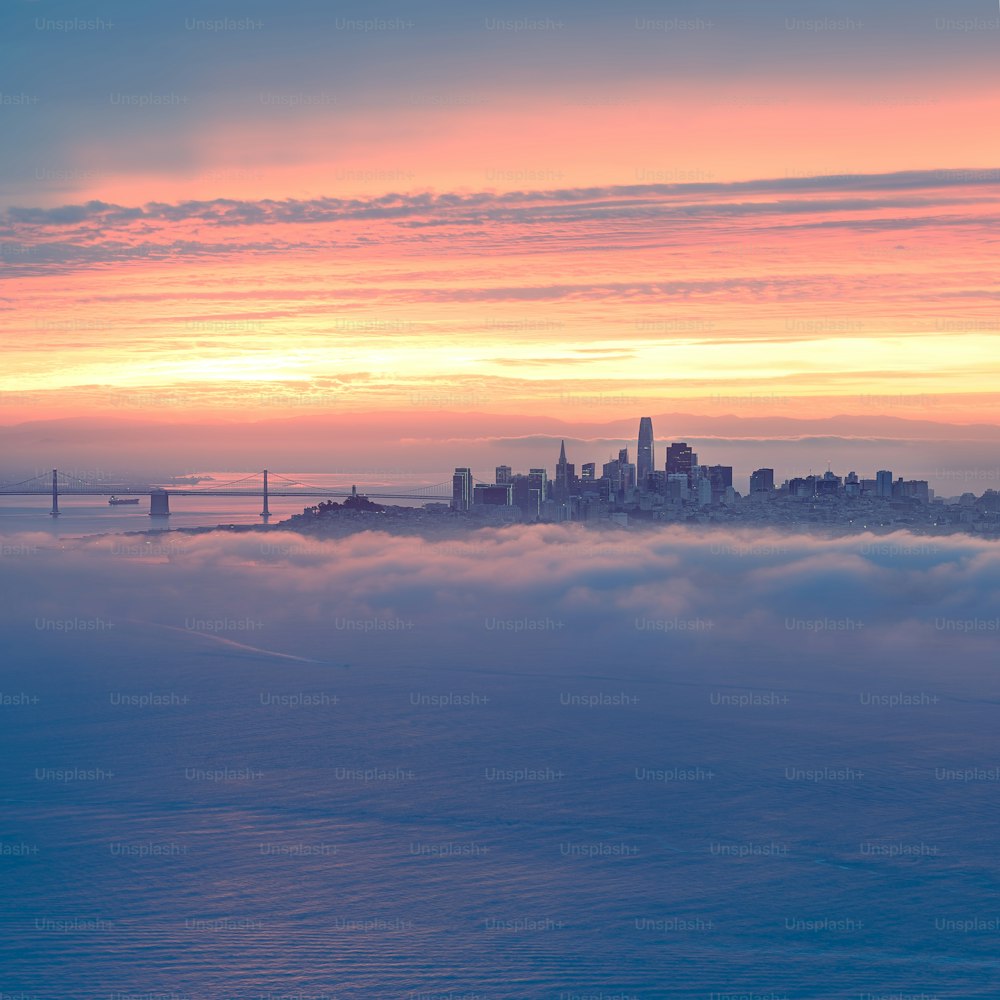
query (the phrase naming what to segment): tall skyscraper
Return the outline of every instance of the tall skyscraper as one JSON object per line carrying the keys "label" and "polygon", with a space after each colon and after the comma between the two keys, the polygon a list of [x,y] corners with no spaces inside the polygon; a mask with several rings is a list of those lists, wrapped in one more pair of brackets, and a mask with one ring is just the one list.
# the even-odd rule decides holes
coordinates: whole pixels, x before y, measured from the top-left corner
{"label": "tall skyscraper", "polygon": [[876,476],[876,495],[881,498],[892,498],[892,488],[893,483],[892,476],[892,472],[888,470],[879,470]]}
{"label": "tall skyscraper", "polygon": [[453,477],[453,487],[452,506],[453,510],[465,511],[469,510],[472,500],[472,474],[469,468],[456,467]]}
{"label": "tall skyscraper", "polygon": [[667,448],[666,459],[666,471],[668,475],[683,473],[688,475],[690,481],[693,466],[697,463],[697,456],[693,453],[693,449],[684,442],[674,442]]}
{"label": "tall skyscraper", "polygon": [[565,444],[564,440],[561,444],[559,458],[556,467],[555,480],[553,486],[553,498],[558,502],[563,503],[568,499],[570,491],[568,464],[566,458]]}
{"label": "tall skyscraper", "polygon": [[496,467],[495,474],[495,483],[498,485],[505,485],[511,482],[512,475],[512,470],[510,466],[506,465],[501,465]]}
{"label": "tall skyscraper", "polygon": [[761,468],[752,473],[750,479],[750,493],[771,493],[774,489],[774,470],[769,468]]}
{"label": "tall skyscraper", "polygon": [[641,417],[639,429],[636,466],[637,482],[639,490],[647,490],[649,478],[655,467],[654,441],[651,417]]}

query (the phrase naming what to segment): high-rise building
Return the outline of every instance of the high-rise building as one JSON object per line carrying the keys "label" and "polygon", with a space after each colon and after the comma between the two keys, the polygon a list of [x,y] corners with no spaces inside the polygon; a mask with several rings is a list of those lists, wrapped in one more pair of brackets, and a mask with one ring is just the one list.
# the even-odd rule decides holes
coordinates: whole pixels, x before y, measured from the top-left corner
{"label": "high-rise building", "polygon": [[501,484],[492,484],[476,483],[473,488],[473,505],[509,506],[513,503],[511,483]]}
{"label": "high-rise building", "polygon": [[769,468],[761,468],[752,473],[750,479],[750,493],[771,493],[774,489],[774,470]]}
{"label": "high-rise building", "polygon": [[501,465],[496,467],[495,474],[495,483],[498,485],[505,485],[511,483],[512,468],[507,465]]}
{"label": "high-rise building", "polygon": [[649,477],[655,468],[654,441],[651,417],[641,417],[639,426],[636,468],[637,485],[640,490],[646,490],[649,485]]}
{"label": "high-rise building", "polygon": [[565,449],[565,443],[564,440],[561,444],[559,458],[556,467],[555,481],[553,487],[553,498],[560,503],[565,503],[570,494],[570,481]]}
{"label": "high-rise building", "polygon": [[683,473],[665,473],[665,494],[668,500],[687,500],[689,497],[689,483],[687,474]]}
{"label": "high-rise building", "polygon": [[538,480],[529,475],[515,474],[512,478],[512,503],[519,508],[525,521],[532,522],[537,520],[540,514],[542,498],[537,484]]}
{"label": "high-rise building", "polygon": [[465,511],[469,510],[472,500],[472,474],[469,468],[456,467],[453,477],[453,493],[451,506],[454,510]]}
{"label": "high-rise building", "polygon": [[636,485],[636,465],[630,461],[627,447],[619,450],[618,465],[619,463],[621,489],[626,491],[634,489]]}
{"label": "high-rise building", "polygon": [[543,468],[529,469],[528,479],[530,490],[537,490],[539,494],[539,503],[549,498],[549,483],[547,470]]}
{"label": "high-rise building", "polygon": [[888,470],[879,470],[876,475],[876,495],[881,498],[892,498],[892,472]]}
{"label": "high-rise building", "polygon": [[929,485],[927,481],[920,481],[914,480],[904,481],[900,476],[893,485],[892,496],[895,498],[914,498],[925,504],[930,503],[930,496]]}
{"label": "high-rise building", "polygon": [[716,465],[707,467],[708,478],[711,484],[713,498],[717,501],[721,500],[725,495],[727,489],[732,487],[732,478],[733,470],[731,466]]}
{"label": "high-rise building", "polygon": [[585,482],[593,482],[596,478],[596,463],[592,462],[582,464],[581,479]]}
{"label": "high-rise building", "polygon": [[674,442],[667,448],[666,457],[666,472],[670,474],[685,473],[690,478],[693,466],[697,463],[697,457],[689,446],[683,442]]}
{"label": "high-rise building", "polygon": [[623,477],[622,462],[619,457],[603,464],[602,471],[602,479],[607,487],[609,499],[616,499],[620,498],[623,492]]}
{"label": "high-rise building", "polygon": [[836,476],[829,468],[822,476],[817,478],[816,483],[816,493],[820,496],[838,496],[842,485],[840,477]]}

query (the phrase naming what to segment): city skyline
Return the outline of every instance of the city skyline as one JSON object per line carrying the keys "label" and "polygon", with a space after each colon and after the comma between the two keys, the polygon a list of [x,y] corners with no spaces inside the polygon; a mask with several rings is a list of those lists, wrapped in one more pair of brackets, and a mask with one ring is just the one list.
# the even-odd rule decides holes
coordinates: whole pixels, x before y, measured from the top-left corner
{"label": "city skyline", "polygon": [[[453,469],[457,458],[481,470],[510,462],[516,454],[519,466],[551,465],[551,454],[563,442],[577,454],[613,458],[622,446],[632,446],[636,416],[584,422],[510,414],[494,417],[480,413],[445,413],[446,434],[436,438],[437,417],[399,413],[331,414],[316,418],[293,416],[205,430],[193,439],[194,425],[132,420],[44,422],[0,427],[0,448],[4,456],[0,481],[15,481],[60,467],[88,480],[166,479],[179,475],[220,471],[245,472],[281,461],[282,472],[354,471],[406,475]],[[873,474],[882,467],[902,468],[909,478],[924,479],[939,497],[1000,487],[1000,470],[993,445],[1000,435],[1000,429],[984,423],[964,425],[960,439],[951,441],[948,426],[930,418],[887,417],[884,433],[873,433],[871,419],[845,416],[819,419],[729,415],[716,418],[663,412],[650,418],[674,430],[675,444],[682,439],[714,463],[731,461],[738,489],[745,490],[755,469],[773,466],[777,476],[811,474],[829,467]],[[314,444],[318,437],[337,441],[333,456],[329,447]]]}
{"label": "city skyline", "polygon": [[[822,473],[788,477],[779,485],[772,467],[760,467],[749,475],[749,491],[743,495],[733,487],[733,466],[704,464],[686,442],[673,442],[666,447],[663,470],[655,469],[655,438],[651,417],[641,417],[636,442],[636,462],[630,461],[628,446],[598,468],[597,462],[585,462],[578,477],[562,440],[553,478],[545,468],[533,468],[525,475],[507,464],[496,466],[493,483],[477,478],[470,467],[456,467],[452,480],[451,511],[477,515],[481,523],[510,524],[522,521],[555,523],[577,521],[626,527],[633,523],[703,523],[756,525],[769,527],[834,526],[857,532],[897,526],[919,533],[966,531],[991,537],[1000,535],[1000,492],[989,488],[978,497],[972,490],[950,498],[938,498],[926,480],[894,478],[892,470],[880,469],[869,479],[852,470],[841,476],[829,469]],[[638,475],[641,460],[646,474]]]}
{"label": "city skyline", "polygon": [[[938,507],[931,525],[978,523],[973,530],[996,532],[1000,493],[988,487],[980,497],[969,489],[957,496],[939,498],[927,480],[894,478],[892,470],[878,468],[873,477],[860,476],[853,468],[843,476],[831,470],[776,479],[774,467],[759,467],[749,474],[746,494],[734,487],[733,466],[703,463],[688,442],[674,441],[664,448],[663,469],[656,469],[656,441],[652,417],[639,418],[635,462],[631,461],[627,444],[598,468],[597,462],[583,462],[578,477],[576,464],[568,461],[565,440],[561,440],[553,476],[546,467],[533,467],[525,475],[509,464],[496,465],[492,482],[475,475],[470,466],[456,467],[451,480],[451,509],[461,513],[494,507],[504,523],[541,521],[614,520],[618,511],[656,521],[676,521],[684,510],[720,508],[728,515],[737,515],[748,499],[755,506],[771,500],[844,501],[849,505],[862,501],[895,502],[898,523],[913,526],[913,504]],[[59,496],[108,495],[112,490],[125,496],[150,491],[150,516],[169,516],[169,495],[254,496],[254,473],[231,482],[216,482],[214,476],[173,477],[146,484],[100,475],[89,480],[52,468],[50,484],[47,471],[17,483],[0,482],[0,495],[15,497],[51,491],[51,515],[59,516]],[[311,486],[321,497],[338,495],[329,488],[274,474],[270,492],[267,469],[262,471],[263,518],[269,518],[268,497],[307,496]],[[426,499],[431,506],[441,506],[429,487],[420,484],[372,490],[362,479],[360,498]],[[847,522],[864,527],[875,511],[857,511]],[[358,482],[351,484],[350,499],[359,500]],[[958,514],[942,511],[942,504],[958,505]],[[112,499],[108,503],[139,503],[139,499]],[[971,507],[978,509],[979,519],[965,517]],[[327,501],[322,507],[332,513],[338,506]]]}

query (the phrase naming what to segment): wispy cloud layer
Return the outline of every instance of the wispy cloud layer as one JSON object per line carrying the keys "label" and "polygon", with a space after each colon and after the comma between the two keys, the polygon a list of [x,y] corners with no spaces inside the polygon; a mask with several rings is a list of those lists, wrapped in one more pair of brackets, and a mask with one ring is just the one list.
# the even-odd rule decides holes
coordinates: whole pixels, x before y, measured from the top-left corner
{"label": "wispy cloud layer", "polygon": [[[877,175],[793,177],[731,183],[678,183],[528,191],[437,194],[392,194],[366,199],[319,198],[251,201],[228,199],[123,206],[96,201],[53,208],[9,207],[2,213],[2,232],[10,239],[42,240],[47,236],[70,236],[113,244],[118,233],[161,231],[165,236],[185,223],[211,227],[272,227],[332,224],[347,221],[382,221],[408,227],[518,225],[531,229],[551,225],[637,220],[652,226],[698,220],[711,221],[749,217],[773,217],[774,223],[787,216],[867,213],[866,218],[838,220],[840,225],[862,225],[898,221],[878,217],[884,210],[928,211],[933,208],[995,204],[1000,181],[1000,168],[900,172]],[[953,223],[981,222],[977,215],[967,218],[955,213]],[[950,216],[933,215],[928,224],[942,225]],[[336,245],[335,239],[315,243],[315,247]]]}

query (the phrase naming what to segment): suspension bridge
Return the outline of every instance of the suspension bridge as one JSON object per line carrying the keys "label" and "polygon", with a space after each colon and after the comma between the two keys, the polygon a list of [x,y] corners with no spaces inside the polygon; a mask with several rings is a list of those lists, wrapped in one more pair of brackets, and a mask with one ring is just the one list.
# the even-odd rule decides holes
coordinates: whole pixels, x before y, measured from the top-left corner
{"label": "suspension bridge", "polygon": [[17,483],[0,483],[0,496],[51,496],[51,517],[59,516],[59,497],[107,496],[122,500],[150,496],[149,516],[169,517],[171,497],[209,496],[219,497],[262,498],[261,518],[270,518],[269,501],[271,497],[297,497],[305,500],[322,499],[341,499],[358,496],[381,500],[401,499],[440,502],[450,500],[452,487],[450,482],[428,485],[405,492],[382,488],[362,489],[352,486],[349,490],[307,483],[264,470],[229,482],[219,483],[214,481],[205,486],[138,484],[93,483],[53,468],[51,475],[43,473]]}

